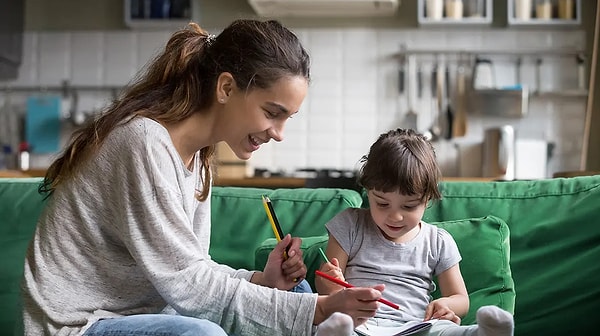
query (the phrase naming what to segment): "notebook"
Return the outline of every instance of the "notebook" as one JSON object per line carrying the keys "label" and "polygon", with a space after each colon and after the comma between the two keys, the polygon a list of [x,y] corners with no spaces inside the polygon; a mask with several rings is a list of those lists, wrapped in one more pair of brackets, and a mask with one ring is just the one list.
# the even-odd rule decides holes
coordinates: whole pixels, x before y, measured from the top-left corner
{"label": "notebook", "polygon": [[360,335],[365,336],[401,336],[410,335],[421,331],[429,328],[438,320],[436,319],[425,321],[410,321],[402,325],[403,326],[389,327],[380,326],[369,324],[363,324],[356,328],[355,327],[355,332]]}

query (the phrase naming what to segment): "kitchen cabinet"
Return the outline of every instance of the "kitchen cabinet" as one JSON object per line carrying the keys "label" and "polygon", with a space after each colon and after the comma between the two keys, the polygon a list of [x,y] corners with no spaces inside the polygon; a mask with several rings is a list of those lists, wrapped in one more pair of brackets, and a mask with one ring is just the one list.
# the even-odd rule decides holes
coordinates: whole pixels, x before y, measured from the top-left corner
{"label": "kitchen cabinet", "polygon": [[124,0],[124,19],[126,26],[136,29],[178,29],[183,27],[191,21],[193,1],[189,0]]}
{"label": "kitchen cabinet", "polygon": [[508,22],[509,26],[578,26],[581,22],[581,0],[507,0],[507,8]]}
{"label": "kitchen cabinet", "polygon": [[438,26],[442,25],[455,26],[490,25],[492,22],[492,11],[493,7],[492,0],[418,0],[418,21],[420,26]]}
{"label": "kitchen cabinet", "polygon": [[0,81],[5,80],[17,79],[22,56],[22,44],[24,25],[24,1],[20,0],[12,1],[0,1]]}

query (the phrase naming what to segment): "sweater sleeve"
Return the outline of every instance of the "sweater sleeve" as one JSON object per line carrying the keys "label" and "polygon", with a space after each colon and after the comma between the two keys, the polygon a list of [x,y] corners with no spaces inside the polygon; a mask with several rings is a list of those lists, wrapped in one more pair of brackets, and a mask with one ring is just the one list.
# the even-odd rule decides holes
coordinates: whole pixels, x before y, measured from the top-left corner
{"label": "sweater sleeve", "polygon": [[121,204],[117,205],[118,220],[114,221],[115,228],[134,260],[163,299],[181,315],[205,318],[221,325],[229,333],[249,335],[283,334],[288,335],[304,335],[310,333],[316,302],[316,295],[293,293],[255,285],[249,282],[252,272],[242,270],[238,271],[212,261],[208,254],[210,234],[210,203],[199,204],[193,195],[198,186],[197,172],[188,172],[165,132],[146,130],[144,139],[122,139],[131,143],[120,151],[120,161],[123,167],[115,197]]}

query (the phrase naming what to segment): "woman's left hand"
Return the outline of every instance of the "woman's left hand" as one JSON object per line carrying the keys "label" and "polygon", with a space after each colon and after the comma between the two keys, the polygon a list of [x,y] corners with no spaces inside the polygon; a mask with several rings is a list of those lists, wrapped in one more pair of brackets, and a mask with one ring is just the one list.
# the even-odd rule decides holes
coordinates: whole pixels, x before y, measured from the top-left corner
{"label": "woman's left hand", "polygon": [[[262,275],[261,285],[284,290],[288,290],[294,287],[306,277],[307,269],[302,258],[301,239],[297,237],[293,238],[288,234],[280,241],[270,253]],[[284,256],[284,255],[287,255],[287,261]]]}

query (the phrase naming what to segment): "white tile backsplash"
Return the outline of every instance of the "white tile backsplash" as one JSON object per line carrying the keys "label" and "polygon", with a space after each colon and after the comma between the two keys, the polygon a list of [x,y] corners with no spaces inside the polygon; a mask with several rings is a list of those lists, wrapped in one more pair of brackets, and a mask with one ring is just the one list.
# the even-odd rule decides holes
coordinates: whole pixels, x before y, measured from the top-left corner
{"label": "white tile backsplash", "polygon": [[60,85],[61,81],[71,79],[71,63],[72,59],[71,55],[73,51],[71,48],[71,33],[40,33],[38,41],[39,45],[37,49],[39,61],[37,63],[39,76],[37,84],[44,86],[53,86]]}
{"label": "white tile backsplash", "polygon": [[129,31],[109,32],[103,33],[104,37],[104,51],[101,69],[106,86],[119,86],[127,84],[133,77],[140,66],[138,64],[138,49],[136,48],[138,39],[138,35]]}
{"label": "white tile backsplash", "polygon": [[[308,96],[297,115],[286,124],[284,143],[266,143],[250,160],[250,166],[291,171],[301,167],[353,169],[378,135],[390,129],[403,126],[402,121],[408,108],[406,95],[398,95],[398,60],[394,55],[403,43],[408,49],[501,50],[544,48],[579,50],[585,49],[585,33],[578,30],[521,30],[499,29],[468,30],[430,29],[371,29],[367,28],[345,29],[330,28],[324,29],[304,28],[295,31],[311,56],[311,83]],[[27,32],[24,37],[23,58],[18,79],[0,85],[19,87],[59,86],[66,79],[73,85],[121,86],[131,81],[135,74],[164,47],[170,35],[168,31],[127,31],[56,32],[47,33]],[[520,136],[556,143],[555,156],[549,162],[548,176],[555,171],[576,169],[578,165],[585,110],[585,96],[565,99],[535,97],[530,100],[530,114],[523,119],[505,118],[468,114],[467,136],[455,141],[465,144],[477,144],[482,138],[484,129],[505,124],[512,124]],[[541,55],[544,59],[541,69],[542,90],[575,89],[578,83],[575,57],[563,58]],[[431,109],[429,77],[434,57],[421,55],[417,60],[424,70],[424,95],[418,104],[420,117],[419,124],[423,131],[430,125],[435,115]],[[490,55],[494,65],[497,84],[501,86],[517,84],[516,57]],[[99,110],[111,100],[109,91],[81,93],[79,108],[87,112]],[[438,143],[438,157],[447,174],[459,174],[456,164],[458,153],[453,143]],[[535,55],[522,57],[521,83],[535,90]],[[50,159],[44,156],[38,161],[45,164]],[[452,70],[456,68],[455,63],[449,63]]]}
{"label": "white tile backsplash", "polygon": [[73,85],[82,85],[99,86],[103,84],[103,67],[99,67],[98,64],[103,64],[104,42],[104,37],[102,33],[98,32],[79,32],[72,34],[71,45],[72,50],[71,54],[70,71],[71,75],[70,82]]}

